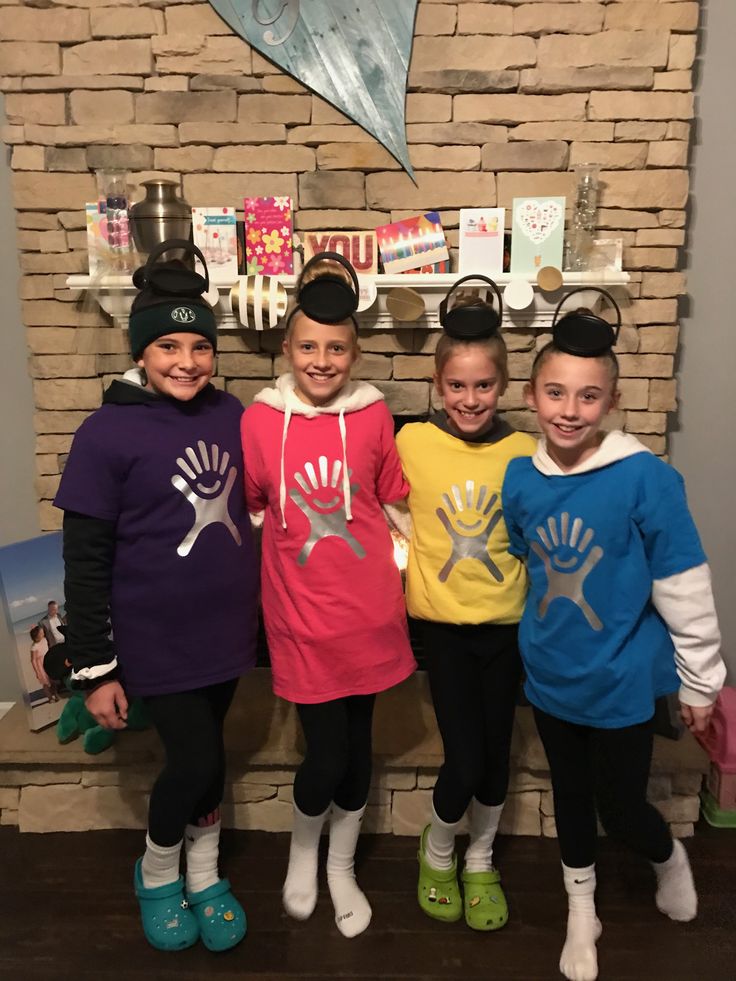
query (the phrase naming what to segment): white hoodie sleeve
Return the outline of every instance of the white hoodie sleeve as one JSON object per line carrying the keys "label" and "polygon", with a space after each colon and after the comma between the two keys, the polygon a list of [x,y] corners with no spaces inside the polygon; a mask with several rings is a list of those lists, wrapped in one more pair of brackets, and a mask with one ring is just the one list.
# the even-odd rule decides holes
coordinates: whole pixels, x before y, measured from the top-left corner
{"label": "white hoodie sleeve", "polygon": [[409,541],[412,536],[412,520],[408,506],[405,501],[399,501],[397,502],[383,505],[383,510],[391,526],[398,530],[401,535]]}
{"label": "white hoodie sleeve", "polygon": [[669,630],[675,649],[676,668],[681,681],[680,700],[687,705],[702,707],[709,705],[715,700],[725,681],[726,669],[720,653],[721,638],[712,590],[709,566],[705,562],[684,572],[652,582],[652,601]]}

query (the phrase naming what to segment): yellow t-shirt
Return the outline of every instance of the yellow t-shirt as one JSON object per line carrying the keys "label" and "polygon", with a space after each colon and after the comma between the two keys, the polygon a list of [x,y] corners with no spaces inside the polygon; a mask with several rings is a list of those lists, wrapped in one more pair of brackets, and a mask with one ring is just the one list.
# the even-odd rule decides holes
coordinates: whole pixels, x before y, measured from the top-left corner
{"label": "yellow t-shirt", "polygon": [[396,438],[404,472],[411,486],[408,503],[413,523],[407,570],[407,605],[410,615],[422,619],[456,624],[517,623],[522,615],[527,588],[526,570],[522,562],[508,552],[509,540],[501,509],[501,490],[508,462],[516,457],[533,455],[537,441],[529,434],[514,432],[494,443],[472,443],[451,435],[430,422],[404,425]]}

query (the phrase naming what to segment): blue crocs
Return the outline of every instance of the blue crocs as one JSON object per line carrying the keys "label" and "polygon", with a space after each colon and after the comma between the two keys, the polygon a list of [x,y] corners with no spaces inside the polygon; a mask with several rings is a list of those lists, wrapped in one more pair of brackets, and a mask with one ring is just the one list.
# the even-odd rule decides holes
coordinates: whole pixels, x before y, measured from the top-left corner
{"label": "blue crocs", "polygon": [[199,938],[200,932],[197,919],[192,912],[184,895],[184,879],[180,876],[175,882],[155,888],[146,888],[143,884],[141,868],[142,858],[135,864],[134,881],[135,893],[139,903],[143,928],[147,940],[156,949],[168,951],[185,949],[195,944]]}
{"label": "blue crocs", "polygon": [[225,951],[235,946],[244,938],[247,928],[247,922],[244,910],[232,893],[229,880],[223,878],[211,886],[198,892],[188,894],[189,906],[198,920],[200,936],[205,946],[212,951]]}

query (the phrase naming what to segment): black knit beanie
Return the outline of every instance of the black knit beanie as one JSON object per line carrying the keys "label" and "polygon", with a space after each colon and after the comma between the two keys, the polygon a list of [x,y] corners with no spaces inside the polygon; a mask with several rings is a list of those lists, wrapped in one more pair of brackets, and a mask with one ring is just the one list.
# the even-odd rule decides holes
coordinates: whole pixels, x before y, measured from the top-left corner
{"label": "black knit beanie", "polygon": [[[129,339],[133,360],[137,361],[147,346],[158,338],[172,333],[193,333],[205,337],[217,351],[216,319],[212,308],[202,296],[209,288],[206,264],[198,249],[190,243],[172,239],[153,251],[146,265],[135,271],[133,281],[140,291],[133,300],[129,320]],[[204,278],[178,259],[166,262],[155,262],[156,257],[169,249],[185,248],[198,255],[205,269]]]}

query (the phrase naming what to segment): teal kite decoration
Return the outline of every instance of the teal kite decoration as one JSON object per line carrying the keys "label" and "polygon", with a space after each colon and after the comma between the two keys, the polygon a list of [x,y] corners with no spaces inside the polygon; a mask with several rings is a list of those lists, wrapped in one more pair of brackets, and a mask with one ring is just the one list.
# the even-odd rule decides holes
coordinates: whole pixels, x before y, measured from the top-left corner
{"label": "teal kite decoration", "polygon": [[405,95],[417,0],[255,0],[209,0],[214,9],[249,45],[352,119],[381,143],[413,178],[405,134]]}

